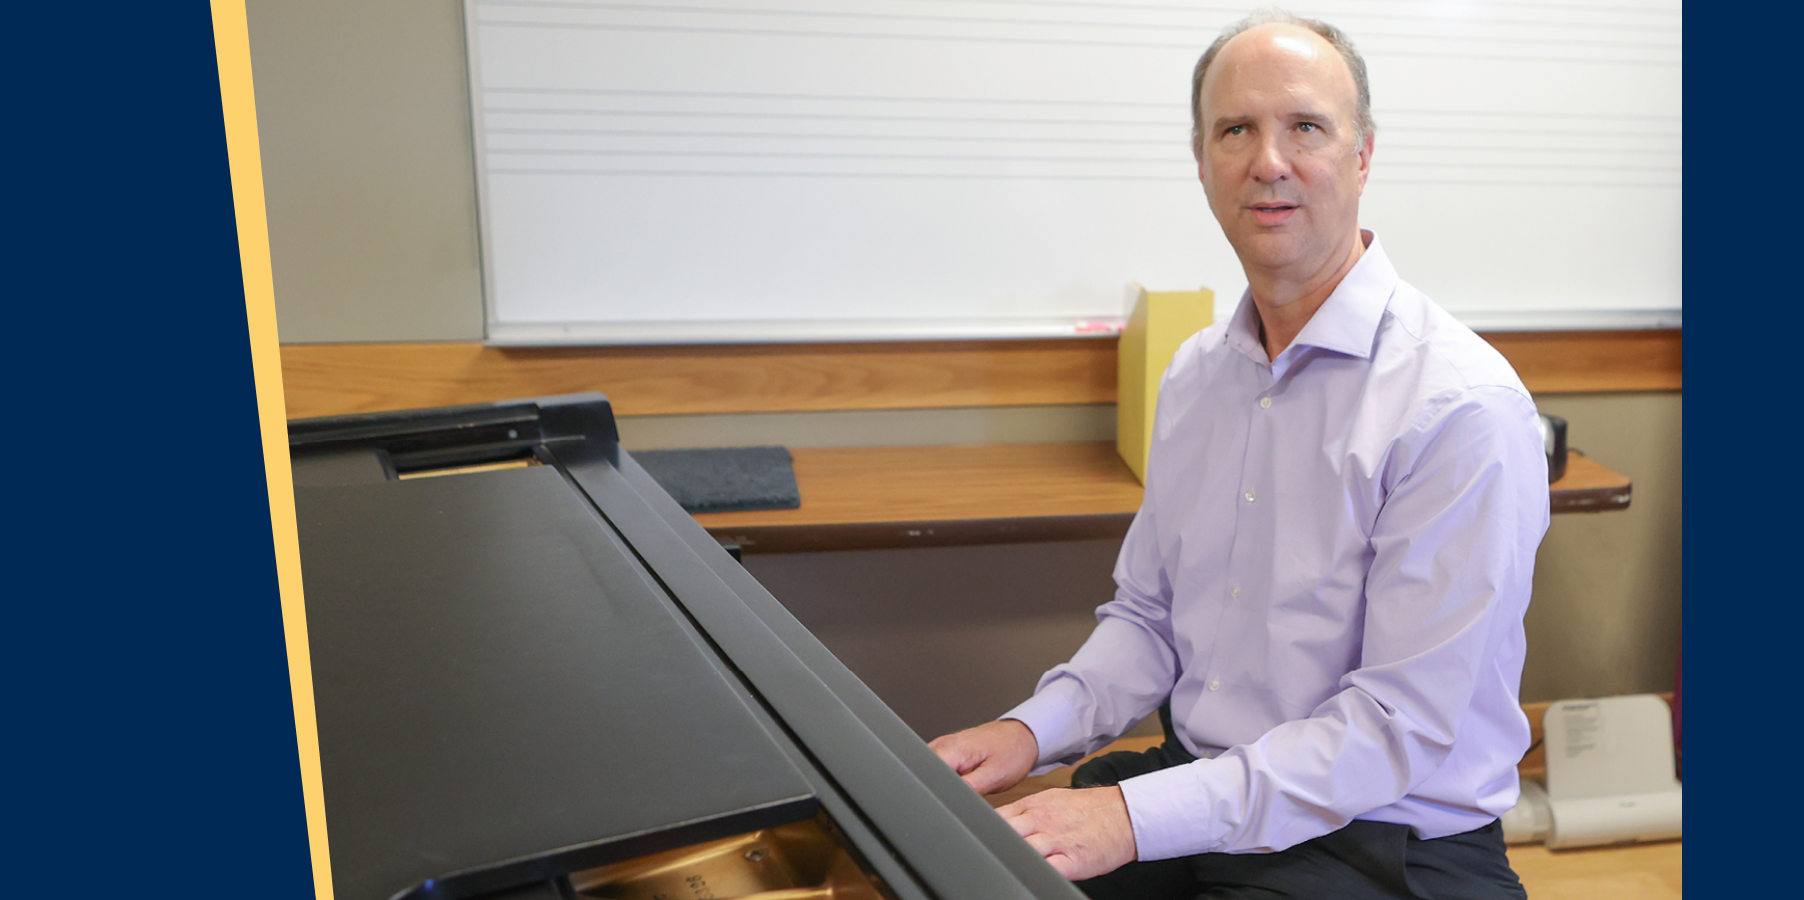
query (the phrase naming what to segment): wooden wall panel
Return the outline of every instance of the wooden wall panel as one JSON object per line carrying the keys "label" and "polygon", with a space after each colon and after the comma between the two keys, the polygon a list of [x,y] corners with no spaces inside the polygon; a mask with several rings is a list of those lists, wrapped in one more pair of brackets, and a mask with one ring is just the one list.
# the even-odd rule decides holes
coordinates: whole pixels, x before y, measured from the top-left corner
{"label": "wooden wall panel", "polygon": [[290,417],[299,417],[472,402],[581,391],[603,391],[624,415],[1111,403],[1115,396],[1115,342],[1105,339],[1071,340],[569,348],[495,348],[472,344],[291,345],[284,348],[284,374]]}
{"label": "wooden wall panel", "polygon": [[1624,391],[1680,390],[1682,385],[1682,331],[1677,329],[1603,332],[1543,332],[1491,333],[1483,336],[1509,360],[1532,393],[1570,393]]}
{"label": "wooden wall panel", "polygon": [[[472,343],[301,344],[283,346],[283,371],[290,418],[434,406],[596,390],[609,394],[621,415],[639,415],[1082,404],[1111,403],[1115,400],[1116,345],[1112,339],[1077,338],[1053,340],[637,347],[499,348]],[[1571,392],[1681,389],[1681,332],[1663,331],[1493,334],[1485,336],[1515,365],[1532,392]]]}

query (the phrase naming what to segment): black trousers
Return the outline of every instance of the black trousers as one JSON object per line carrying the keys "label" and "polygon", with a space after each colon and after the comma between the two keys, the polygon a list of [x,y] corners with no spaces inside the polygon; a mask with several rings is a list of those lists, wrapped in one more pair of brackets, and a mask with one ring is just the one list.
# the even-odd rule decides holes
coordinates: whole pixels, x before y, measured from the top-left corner
{"label": "black trousers", "polygon": [[[1508,862],[1500,821],[1466,833],[1429,840],[1418,839],[1407,825],[1356,820],[1340,830],[1275,853],[1235,854],[1209,853],[1177,859],[1132,863],[1105,875],[1076,884],[1092,900],[1228,900],[1232,898],[1304,898],[1308,900],[1374,900],[1398,898],[1432,900],[1525,900],[1526,893]],[[1164,716],[1166,743],[1143,752],[1119,752],[1102,755],[1074,772],[1073,787],[1107,786],[1127,778],[1195,760],[1174,737]]]}

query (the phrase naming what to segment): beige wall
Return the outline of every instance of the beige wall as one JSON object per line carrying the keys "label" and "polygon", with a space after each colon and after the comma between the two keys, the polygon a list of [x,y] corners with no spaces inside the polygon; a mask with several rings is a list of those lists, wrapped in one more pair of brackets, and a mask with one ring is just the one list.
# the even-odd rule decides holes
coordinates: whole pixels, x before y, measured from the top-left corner
{"label": "beige wall", "polygon": [[247,5],[280,337],[284,343],[482,339],[484,331],[474,168],[461,3],[457,0],[248,0]]}
{"label": "beige wall", "polygon": [[1527,618],[1529,650],[1522,691],[1524,701],[1672,690],[1680,637],[1682,604],[1682,397],[1677,392],[1543,396],[1536,399],[1543,412],[1569,420],[1568,443],[1633,480],[1633,497],[1629,510],[1556,515],[1538,556],[1534,596]]}
{"label": "beige wall", "polygon": [[[460,0],[248,0],[281,337],[284,343],[480,339],[483,333],[473,156]],[[1627,511],[1557,516],[1541,551],[1528,623],[1530,645],[1523,700],[1670,690],[1681,621],[1681,397],[1678,393],[1540,396],[1543,410],[1570,419],[1572,444],[1635,480],[1634,502]],[[620,423],[625,444],[633,448],[778,443],[793,445],[929,444],[1108,439],[1114,432],[1111,406],[1048,407],[627,418]]]}

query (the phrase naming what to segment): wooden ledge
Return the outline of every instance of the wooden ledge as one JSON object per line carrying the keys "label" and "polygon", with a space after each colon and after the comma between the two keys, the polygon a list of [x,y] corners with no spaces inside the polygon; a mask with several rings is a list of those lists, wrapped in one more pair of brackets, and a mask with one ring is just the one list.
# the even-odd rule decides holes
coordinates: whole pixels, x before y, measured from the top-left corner
{"label": "wooden ledge", "polygon": [[[1122,538],[1145,493],[1109,442],[1059,443],[855,448],[796,448],[791,451],[803,505],[797,509],[696,515],[696,520],[716,538],[751,552],[892,548]],[[1602,511],[1627,508],[1631,497],[1631,480],[1579,454],[1571,454],[1565,476],[1550,488],[1553,512]]]}
{"label": "wooden ledge", "polygon": [[[1108,404],[1116,401],[1117,341],[1109,338],[1069,338],[1048,340],[622,347],[503,348],[472,343],[292,344],[281,347],[287,414],[291,418],[440,406],[587,391],[606,392],[621,415],[654,415],[1001,406]],[[1682,331],[1653,331],[1497,333],[1483,335],[1512,363],[1532,393],[1680,390],[1682,386]]]}

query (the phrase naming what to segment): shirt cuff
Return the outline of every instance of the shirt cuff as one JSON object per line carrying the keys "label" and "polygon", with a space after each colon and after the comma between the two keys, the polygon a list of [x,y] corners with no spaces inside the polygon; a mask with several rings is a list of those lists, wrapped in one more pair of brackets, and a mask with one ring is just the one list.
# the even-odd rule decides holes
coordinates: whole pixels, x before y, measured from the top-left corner
{"label": "shirt cuff", "polygon": [[1209,767],[1222,765],[1220,761],[1205,759],[1123,780],[1119,784],[1128,811],[1135,840],[1138,861],[1150,861],[1194,855],[1215,850],[1222,846],[1227,829],[1225,824],[1217,821],[1217,814],[1222,812],[1208,784]]}
{"label": "shirt cuff", "polygon": [[1073,763],[1082,758],[1088,736],[1079,727],[1074,700],[1078,689],[1065,679],[1058,679],[1046,685],[1031,697],[999,718],[1019,720],[1034,733],[1039,753],[1036,767],[1029,776],[1038,776],[1063,765]]}

